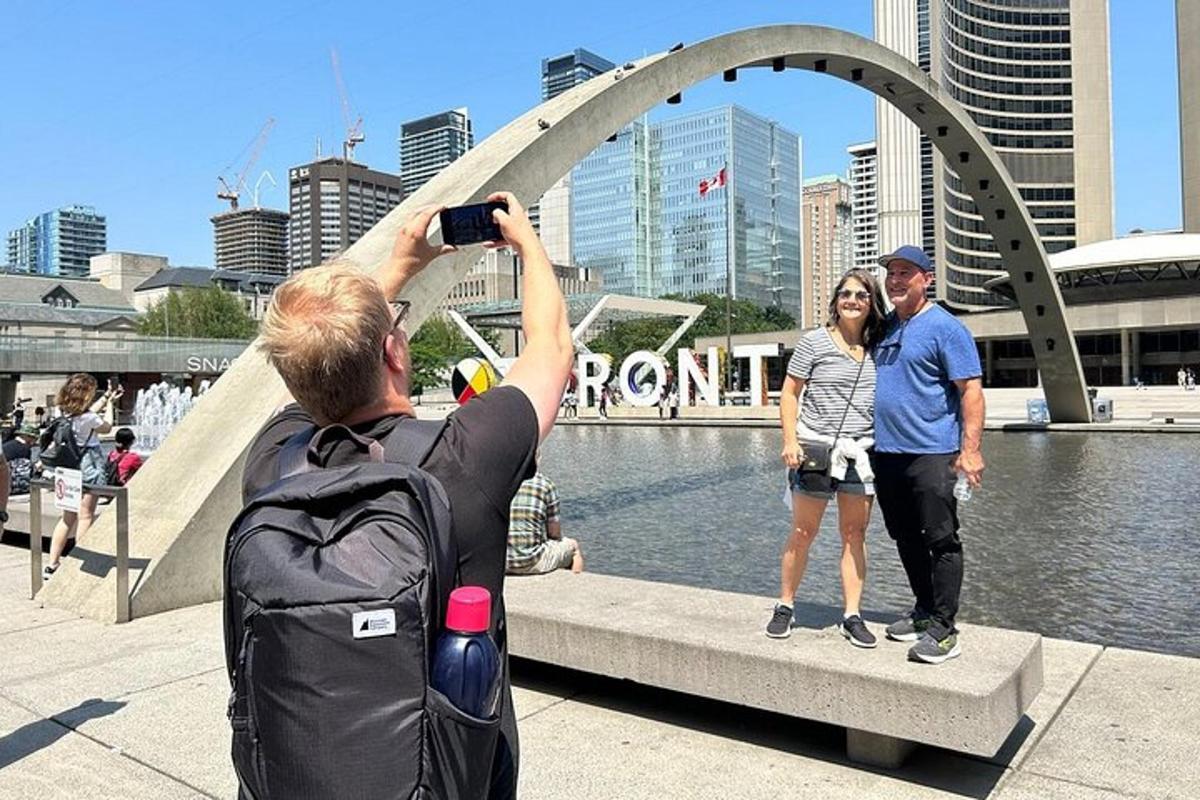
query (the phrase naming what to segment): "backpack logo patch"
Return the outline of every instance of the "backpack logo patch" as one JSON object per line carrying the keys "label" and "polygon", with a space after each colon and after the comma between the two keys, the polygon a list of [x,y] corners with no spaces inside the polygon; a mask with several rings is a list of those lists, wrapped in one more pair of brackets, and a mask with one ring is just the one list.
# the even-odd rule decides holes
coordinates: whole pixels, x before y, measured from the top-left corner
{"label": "backpack logo patch", "polygon": [[396,619],[394,609],[383,609],[382,610],[355,612],[352,618],[353,637],[356,639],[373,638],[385,636],[394,636],[396,632]]}

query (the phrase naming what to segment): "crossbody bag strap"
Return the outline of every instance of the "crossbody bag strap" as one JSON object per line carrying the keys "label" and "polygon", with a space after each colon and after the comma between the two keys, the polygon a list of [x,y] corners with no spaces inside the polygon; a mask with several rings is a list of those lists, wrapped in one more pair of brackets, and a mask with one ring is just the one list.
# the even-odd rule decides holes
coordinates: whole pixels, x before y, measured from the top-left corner
{"label": "crossbody bag strap", "polygon": [[864,346],[863,357],[856,375],[843,415],[836,432],[834,436],[834,445],[836,445],[852,404],[854,395],[862,374],[868,355]]}

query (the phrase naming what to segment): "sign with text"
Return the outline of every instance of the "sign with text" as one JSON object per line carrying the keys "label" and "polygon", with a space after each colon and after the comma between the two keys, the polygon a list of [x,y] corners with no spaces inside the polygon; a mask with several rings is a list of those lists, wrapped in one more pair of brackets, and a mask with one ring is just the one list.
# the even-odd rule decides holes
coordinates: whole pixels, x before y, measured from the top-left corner
{"label": "sign with text", "polygon": [[82,493],[82,474],[79,469],[56,468],[54,479],[54,506],[61,511],[79,512]]}
{"label": "sign with text", "polygon": [[[678,387],[681,405],[720,406],[720,361],[718,347],[709,347],[702,363],[699,355],[686,348],[677,350],[677,365]],[[631,406],[652,406],[658,402],[668,381],[668,369],[665,359],[657,353],[643,350],[630,354],[620,366],[618,374],[622,392]],[[765,358],[782,356],[780,344],[735,345],[733,359],[749,359],[749,401],[752,406],[767,405]],[[612,371],[609,356],[591,352],[578,354],[576,370],[579,380],[579,396],[583,406],[591,406],[599,396],[600,388],[611,379]]]}

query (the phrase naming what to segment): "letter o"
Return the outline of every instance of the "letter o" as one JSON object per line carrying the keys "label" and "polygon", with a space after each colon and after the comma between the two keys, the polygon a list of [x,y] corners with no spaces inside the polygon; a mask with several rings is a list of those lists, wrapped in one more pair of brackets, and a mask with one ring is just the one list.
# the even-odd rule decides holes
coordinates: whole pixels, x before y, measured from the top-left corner
{"label": "letter o", "polygon": [[[637,407],[647,407],[655,405],[658,401],[666,381],[666,371],[664,363],[659,355],[651,351],[641,350],[630,354],[621,365],[619,376],[621,389],[630,405]],[[655,378],[653,387],[649,392],[642,394],[631,383],[630,377],[636,368],[645,365],[654,370]]]}

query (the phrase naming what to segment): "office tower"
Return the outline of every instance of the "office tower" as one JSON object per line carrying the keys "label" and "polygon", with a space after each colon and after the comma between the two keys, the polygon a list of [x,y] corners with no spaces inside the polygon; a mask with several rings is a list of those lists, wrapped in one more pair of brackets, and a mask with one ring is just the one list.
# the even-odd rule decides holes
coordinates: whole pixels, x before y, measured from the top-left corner
{"label": "office tower", "polygon": [[1191,233],[1200,233],[1200,52],[1196,45],[1200,37],[1200,4],[1192,0],[1176,0],[1177,46],[1180,116],[1183,217],[1183,231]]}
{"label": "office tower", "polygon": [[[901,245],[914,244],[921,245],[932,259],[935,255],[932,176],[933,172],[931,143],[903,113],[890,103],[881,98],[876,100],[876,133],[878,148],[876,191],[878,218],[878,248],[881,253],[891,252]],[[928,0],[890,0],[875,3],[875,38],[928,71],[930,58]],[[929,241],[925,241],[923,225],[926,221],[925,204],[928,208]]]}
{"label": "office tower", "polygon": [[725,294],[779,308],[796,317],[801,314],[800,137],[775,123],[736,106],[725,106],[650,124],[635,122],[584,159],[574,171],[572,188],[573,264],[599,271],[606,291],[643,296]]}
{"label": "office tower", "polygon": [[462,107],[404,123],[400,127],[399,154],[403,190],[406,196],[414,192],[446,166],[464,154],[474,144],[472,128],[467,108]]}
{"label": "office tower", "polygon": [[[529,209],[530,218],[539,234],[551,263],[566,264],[571,261],[571,173],[569,172],[542,195],[541,199]],[[589,79],[614,68],[615,64],[585,49],[579,48],[573,51],[556,57],[543,59],[541,67],[542,100],[548,100]]]}
{"label": "office tower", "polygon": [[48,275],[87,276],[89,271],[89,259],[107,250],[107,218],[98,214],[92,206],[72,205],[41,214],[27,221],[24,225],[9,232],[7,238],[7,259],[9,268],[17,271]]}
{"label": "office tower", "polygon": [[805,180],[803,187],[803,202],[802,206],[803,238],[802,280],[804,303],[800,325],[804,328],[819,326],[827,316],[833,290],[840,277],[853,266],[851,186],[845,179],[836,175],[827,175]]}
{"label": "office tower", "polygon": [[289,169],[289,201],[288,266],[289,272],[318,265],[341,253],[401,202],[404,196],[400,176],[373,170],[365,165],[332,157]]}
{"label": "office tower", "polygon": [[214,268],[256,273],[286,275],[288,271],[288,251],[287,246],[289,214],[279,210],[263,208],[251,208],[229,211],[211,217],[214,229]]}
{"label": "office tower", "polygon": [[852,231],[852,261],[855,268],[878,269],[878,259],[880,255],[877,192],[877,144],[873,141],[850,146],[847,150],[851,157],[850,172]]}
{"label": "office tower", "polygon": [[[1108,3],[1104,0],[1010,0],[1002,4],[982,4],[967,0],[876,0],[876,39],[915,61],[973,117],[1003,161],[1023,197],[1048,254],[1113,237],[1113,223]],[[949,164],[931,149],[922,155],[919,139],[881,108],[878,112],[881,237],[894,236],[902,223],[904,235],[912,235],[914,198],[921,208],[922,234],[930,228],[930,212],[937,235],[933,255],[938,268],[937,296],[960,310],[984,310],[1005,303],[982,285],[1005,270],[982,217]],[[923,185],[914,194],[914,177],[919,174]],[[881,240],[883,250],[895,243]]]}
{"label": "office tower", "polygon": [[556,57],[541,59],[541,84],[543,101],[548,100],[598,75],[615,68],[614,63],[583,48],[578,48],[573,51]]}

